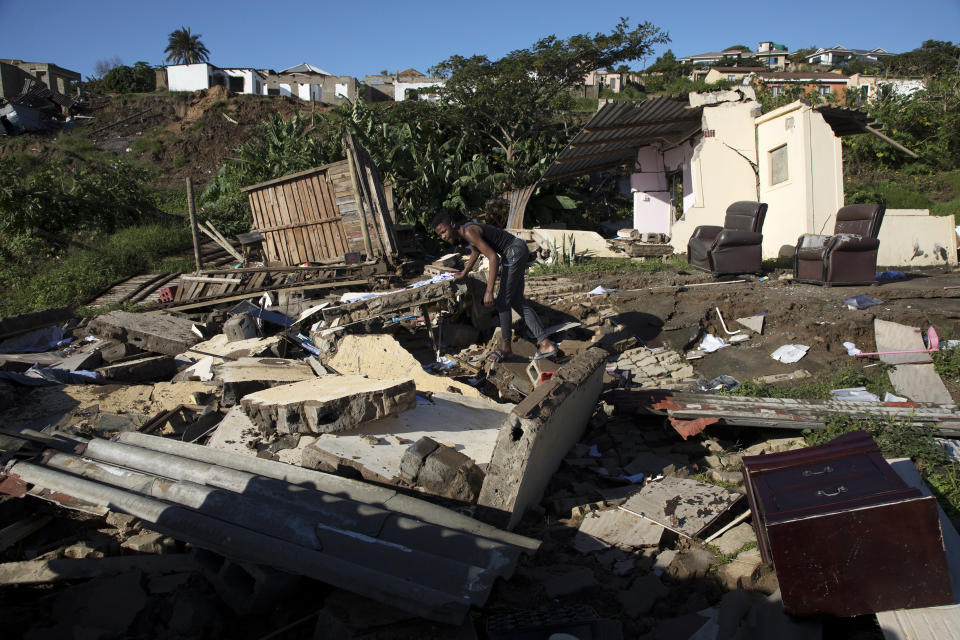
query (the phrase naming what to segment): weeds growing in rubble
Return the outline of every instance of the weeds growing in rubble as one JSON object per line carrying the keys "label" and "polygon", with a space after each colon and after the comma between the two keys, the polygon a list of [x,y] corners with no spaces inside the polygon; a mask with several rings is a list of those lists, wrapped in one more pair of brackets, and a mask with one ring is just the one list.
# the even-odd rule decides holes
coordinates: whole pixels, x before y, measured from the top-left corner
{"label": "weeds growing in rubble", "polygon": [[824,376],[803,379],[783,384],[775,384],[759,383],[752,379],[744,382],[726,394],[738,396],[784,398],[815,400],[831,399],[830,390],[857,387],[865,387],[870,392],[882,397],[888,391],[893,392],[893,388],[886,374],[888,367],[884,365],[872,367],[870,371],[851,365],[845,365]]}
{"label": "weeds growing in rubble", "polygon": [[960,381],[960,348],[945,349],[934,352],[933,357],[935,371],[942,377],[955,381]]}
{"label": "weeds growing in rubble", "polygon": [[936,440],[936,432],[931,429],[913,425],[906,419],[898,421],[882,417],[838,416],[827,419],[826,430],[805,430],[803,434],[808,444],[813,445],[823,444],[842,434],[860,430],[866,431],[873,437],[885,458],[907,457],[911,459],[929,485],[947,514],[955,524],[960,524],[960,462],[950,457],[946,451]]}
{"label": "weeds growing in rubble", "polygon": [[192,261],[161,262],[164,258],[189,246],[191,240],[190,231],[186,227],[153,224],[127,228],[93,241],[88,248],[69,254],[58,260],[52,259],[47,266],[36,272],[20,273],[4,279],[5,294],[0,300],[0,317],[31,311],[64,306],[80,307],[113,283],[130,276],[148,272],[160,265],[167,267],[180,266],[192,271]]}

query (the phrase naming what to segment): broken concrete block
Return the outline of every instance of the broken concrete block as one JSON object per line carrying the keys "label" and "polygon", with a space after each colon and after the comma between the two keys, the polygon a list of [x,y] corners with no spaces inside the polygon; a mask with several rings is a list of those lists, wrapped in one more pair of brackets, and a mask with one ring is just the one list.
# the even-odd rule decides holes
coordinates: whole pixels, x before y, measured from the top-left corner
{"label": "broken concrete block", "polygon": [[413,355],[406,351],[394,337],[387,335],[351,335],[344,336],[339,345],[337,353],[326,363],[336,371],[342,374],[351,374],[364,375],[374,378],[397,377],[412,378],[418,391],[425,392],[459,393],[469,397],[481,397],[480,392],[469,385],[441,376],[437,376],[427,373]]}
{"label": "broken concrete block", "polygon": [[695,548],[687,552],[680,553],[675,557],[668,567],[667,572],[670,576],[678,580],[686,580],[694,578],[701,578],[705,576],[716,559],[712,551],[702,548]]}
{"label": "broken concrete block", "polygon": [[171,378],[176,372],[176,360],[170,355],[158,355],[130,360],[102,367],[96,370],[106,379],[116,381],[134,383],[151,381]]}
{"label": "broken concrete block", "polygon": [[717,570],[717,575],[724,587],[728,589],[749,588],[753,585],[753,577],[756,570],[762,565],[762,560],[758,549],[751,549],[740,554],[730,562],[720,565]]}
{"label": "broken concrete block", "polygon": [[262,435],[256,425],[252,423],[241,406],[233,406],[220,422],[208,440],[207,446],[216,449],[244,455],[256,456],[258,452],[258,446],[262,440]]}
{"label": "broken concrete block", "polygon": [[756,537],[753,528],[749,523],[744,522],[727,531],[712,543],[725,555],[732,556],[749,543],[756,543]]}
{"label": "broken concrete block", "polygon": [[637,618],[649,612],[658,599],[668,593],[668,589],[654,573],[635,579],[629,589],[619,593],[618,598],[626,614],[632,618]]}
{"label": "broken concrete block", "polygon": [[472,459],[445,445],[439,445],[425,460],[416,480],[417,485],[431,493],[469,503],[473,503],[479,495],[485,476]]}
{"label": "broken concrete block", "polygon": [[623,548],[633,548],[655,546],[660,543],[664,528],[650,521],[633,515],[619,509],[593,512],[585,516],[572,545],[582,553],[602,550],[612,546]]}
{"label": "broken concrete block", "polygon": [[88,326],[88,330],[95,336],[103,338],[111,338],[130,343],[144,350],[167,355],[176,356],[201,340],[192,330],[193,323],[188,319],[162,312],[135,313],[122,311],[113,311],[93,319]]}
{"label": "broken concrete block", "polygon": [[159,533],[151,531],[143,531],[121,542],[121,547],[142,553],[157,554],[161,554],[165,552],[166,548],[164,544],[164,536]]}
{"label": "broken concrete block", "polygon": [[413,381],[408,379],[373,380],[359,376],[327,376],[316,378],[311,379],[272,388],[246,395],[240,402],[248,416],[264,433],[332,433],[342,431],[365,422],[400,413],[416,406],[416,392]]}
{"label": "broken concrete block", "polygon": [[95,343],[88,343],[83,345],[60,362],[54,365],[53,368],[67,371],[92,370],[100,366],[103,361],[99,346],[102,341]]}
{"label": "broken concrete block", "polygon": [[237,314],[229,318],[223,325],[223,332],[227,337],[228,342],[235,342],[259,337],[258,327],[254,318],[247,314]]}
{"label": "broken concrete block", "polygon": [[134,345],[129,343],[112,340],[101,340],[98,344],[100,354],[103,362],[112,363],[122,361],[146,353],[145,351]]}
{"label": "broken concrete block", "polygon": [[181,355],[186,359],[199,360],[207,354],[214,354],[214,365],[221,364],[226,359],[233,358],[273,356],[282,338],[278,335],[265,338],[254,338],[233,342],[229,342],[225,334],[218,334],[208,340],[196,344],[189,350]]}
{"label": "broken concrete block", "polygon": [[124,535],[135,530],[139,529],[139,520],[134,516],[125,513],[114,511],[110,511],[106,517],[106,523],[116,529],[120,534]]}
{"label": "broken concrete block", "polygon": [[213,379],[221,389],[221,405],[228,407],[235,405],[246,395],[269,388],[317,378],[309,364],[297,360],[274,358],[241,358],[219,365]]}
{"label": "broken concrete block", "polygon": [[513,405],[496,403],[486,398],[465,397],[459,394],[434,393],[429,401],[418,399],[416,407],[397,415],[366,423],[355,428],[335,434],[322,434],[311,444],[305,445],[299,465],[329,472],[345,467],[357,470],[363,478],[373,482],[389,483],[410,482],[402,479],[401,468],[403,457],[410,445],[425,437],[434,441],[451,444],[458,451],[481,464],[489,462],[498,436],[498,431],[506,415],[513,409]]}
{"label": "broken concrete block", "polygon": [[570,448],[578,441],[585,430],[596,405],[602,385],[603,367],[607,353],[592,347],[558,369],[550,380],[540,385],[509,414],[501,427],[480,497],[478,515],[489,522],[513,529],[529,506],[538,503],[549,480]]}
{"label": "broken concrete block", "polygon": [[424,462],[428,456],[436,450],[440,445],[430,438],[425,436],[418,440],[405,451],[401,460],[399,476],[403,479],[412,483],[416,481]]}

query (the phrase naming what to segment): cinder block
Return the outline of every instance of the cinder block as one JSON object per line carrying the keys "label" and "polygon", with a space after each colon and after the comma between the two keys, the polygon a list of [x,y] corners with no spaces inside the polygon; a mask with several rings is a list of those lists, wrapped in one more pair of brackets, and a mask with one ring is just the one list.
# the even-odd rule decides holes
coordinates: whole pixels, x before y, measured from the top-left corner
{"label": "cinder block", "polygon": [[223,601],[238,614],[247,615],[256,611],[270,611],[285,599],[293,595],[298,589],[302,577],[277,570],[270,566],[236,562],[209,551],[194,548],[193,554],[195,561],[207,579],[213,586]]}
{"label": "cinder block", "polygon": [[411,445],[404,453],[401,459],[400,468],[400,477],[405,480],[412,483],[415,482],[427,457],[435,451],[440,445],[429,437],[424,436]]}
{"label": "cinder block", "polygon": [[483,473],[469,457],[445,445],[439,445],[426,459],[417,477],[417,484],[430,493],[470,503],[474,502],[479,495],[483,484]]}
{"label": "cinder block", "polygon": [[223,333],[227,336],[228,342],[233,342],[258,337],[259,334],[256,322],[249,314],[239,314],[230,317],[223,326]]}

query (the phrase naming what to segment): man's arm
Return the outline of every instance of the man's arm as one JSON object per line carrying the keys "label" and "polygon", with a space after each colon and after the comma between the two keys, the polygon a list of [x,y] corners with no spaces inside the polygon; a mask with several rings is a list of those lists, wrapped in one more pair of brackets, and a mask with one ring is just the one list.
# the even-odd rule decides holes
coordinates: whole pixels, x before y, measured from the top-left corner
{"label": "man's arm", "polygon": [[480,255],[480,253],[475,247],[471,246],[471,253],[465,265],[463,270],[454,275],[454,279],[459,280],[465,277],[474,267]]}
{"label": "man's arm", "polygon": [[472,247],[471,259],[474,259],[474,255],[481,253],[488,259],[489,267],[487,277],[487,285],[484,300],[484,306],[492,306],[494,302],[494,294],[499,263],[499,257],[493,249],[483,238],[480,229],[476,226],[470,226],[464,231],[464,235]]}

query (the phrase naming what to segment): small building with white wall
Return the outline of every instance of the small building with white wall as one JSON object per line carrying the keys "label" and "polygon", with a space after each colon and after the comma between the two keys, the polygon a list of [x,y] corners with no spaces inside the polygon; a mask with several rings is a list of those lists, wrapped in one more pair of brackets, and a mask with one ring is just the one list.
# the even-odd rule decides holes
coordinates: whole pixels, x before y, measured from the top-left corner
{"label": "small building with white wall", "polygon": [[207,62],[193,64],[171,65],[166,66],[167,86],[170,91],[196,91],[210,88],[214,86],[223,86],[232,92],[242,94],[261,95],[264,91],[266,77],[258,70],[251,68],[219,68]]}
{"label": "small building with white wall", "polygon": [[[741,200],[768,203],[761,250],[764,258],[791,256],[802,234],[833,234],[837,211],[845,204],[841,136],[870,131],[862,112],[829,105],[812,106],[799,100],[763,115],[750,86],[735,90],[689,95],[689,106],[664,98],[637,104],[615,103],[603,106],[545,172],[542,181],[552,181],[631,165],[631,189],[633,193],[633,227],[642,233],[667,233],[675,253],[685,253],[689,239],[698,225],[723,225],[727,206]],[[928,211],[887,209],[880,231],[879,266],[913,266],[957,264],[957,237],[952,216],[930,216]],[[510,212],[511,227],[522,227],[522,208]]]}

